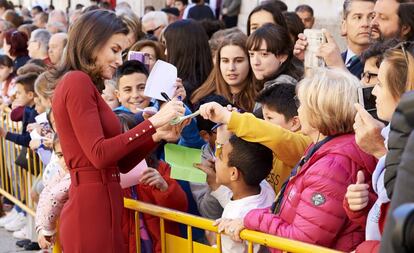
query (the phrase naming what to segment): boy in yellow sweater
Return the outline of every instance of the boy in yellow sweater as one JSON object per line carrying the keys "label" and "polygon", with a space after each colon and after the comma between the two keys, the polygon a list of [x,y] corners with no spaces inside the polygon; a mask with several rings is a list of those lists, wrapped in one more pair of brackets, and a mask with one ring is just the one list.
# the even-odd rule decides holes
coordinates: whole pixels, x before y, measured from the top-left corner
{"label": "boy in yellow sweater", "polygon": [[283,183],[289,177],[291,170],[298,162],[311,142],[310,138],[300,133],[300,123],[297,114],[297,106],[295,102],[295,87],[291,84],[281,83],[264,89],[258,96],[257,101],[262,104],[264,120],[256,118],[252,113],[245,113],[231,112],[226,108],[214,102],[205,104],[200,107],[201,116],[217,123],[227,124],[227,128],[237,136],[247,141],[259,143],[271,149],[274,153],[273,166],[272,170],[266,180],[273,186],[276,193],[278,193]]}

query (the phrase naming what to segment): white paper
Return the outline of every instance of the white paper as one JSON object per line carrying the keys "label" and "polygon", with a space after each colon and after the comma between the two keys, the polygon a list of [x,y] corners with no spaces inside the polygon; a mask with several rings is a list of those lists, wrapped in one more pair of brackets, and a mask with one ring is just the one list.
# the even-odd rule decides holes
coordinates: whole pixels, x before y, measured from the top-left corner
{"label": "white paper", "polygon": [[37,131],[37,129],[35,129],[31,131],[30,134],[31,140],[37,140],[46,139],[46,138],[41,136]]}
{"label": "white paper", "polygon": [[35,117],[36,124],[37,123],[39,124],[44,123],[48,123],[47,117],[47,113],[45,112],[44,112],[40,114]]}
{"label": "white paper", "polygon": [[157,60],[148,78],[144,92],[144,95],[148,97],[154,98],[159,100],[166,101],[161,95],[161,92],[164,92],[172,99],[175,89],[176,89],[175,84],[177,77],[177,68],[171,64],[161,60]]}

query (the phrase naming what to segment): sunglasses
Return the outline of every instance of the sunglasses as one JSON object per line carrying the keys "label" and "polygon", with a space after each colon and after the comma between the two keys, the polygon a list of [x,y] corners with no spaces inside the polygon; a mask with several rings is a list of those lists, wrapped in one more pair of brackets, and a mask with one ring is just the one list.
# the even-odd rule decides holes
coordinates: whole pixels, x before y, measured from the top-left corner
{"label": "sunglasses", "polygon": [[158,26],[158,27],[152,30],[148,30],[147,33],[147,34],[154,35],[154,34],[157,30],[161,28],[161,26]]}
{"label": "sunglasses", "polygon": [[412,51],[413,49],[414,42],[410,41],[402,41],[404,42],[400,42],[395,48],[400,49],[400,47],[402,51],[406,62],[407,66],[409,65],[408,52],[406,51]]}

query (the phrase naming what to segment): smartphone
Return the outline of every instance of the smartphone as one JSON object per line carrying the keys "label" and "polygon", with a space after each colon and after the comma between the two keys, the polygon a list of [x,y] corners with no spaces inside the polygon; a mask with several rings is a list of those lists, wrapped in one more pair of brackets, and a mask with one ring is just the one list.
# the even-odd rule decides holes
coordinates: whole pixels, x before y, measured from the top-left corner
{"label": "smartphone", "polygon": [[147,54],[141,52],[135,51],[129,51],[128,53],[127,60],[135,60],[139,61],[144,64],[147,68],[148,70],[149,68],[149,58]]}
{"label": "smartphone", "polygon": [[305,69],[323,67],[327,66],[326,65],[324,61],[324,60],[316,55],[319,48],[322,44],[326,43],[326,38],[322,30],[318,29],[305,29],[304,31],[304,35],[305,35],[307,39],[308,45],[305,51],[305,58],[304,63]]}
{"label": "smartphone", "polygon": [[367,87],[362,87],[358,88],[358,101],[365,109],[367,111],[375,118],[378,119],[377,112],[376,103],[376,99],[375,95],[372,94],[372,89],[373,91],[374,86],[371,86]]}

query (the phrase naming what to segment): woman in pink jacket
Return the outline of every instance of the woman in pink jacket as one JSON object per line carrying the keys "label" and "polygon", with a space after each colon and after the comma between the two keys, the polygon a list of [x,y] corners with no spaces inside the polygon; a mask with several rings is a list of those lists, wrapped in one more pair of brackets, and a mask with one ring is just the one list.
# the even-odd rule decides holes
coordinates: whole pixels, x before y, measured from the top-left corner
{"label": "woman in pink jacket", "polygon": [[[357,172],[361,170],[365,174],[365,178],[370,178],[376,163],[375,158],[361,151],[355,141],[353,130],[353,123],[355,114],[354,103],[357,103],[357,89],[360,85],[358,80],[351,75],[340,70],[317,69],[312,76],[304,79],[299,85],[297,92],[299,107],[298,112],[302,127],[302,132],[312,138],[313,143],[307,150],[301,160],[292,171],[290,178],[284,185],[273,206],[250,211],[243,220],[226,220],[219,225],[235,240],[240,240],[239,233],[244,228],[255,230],[291,239],[319,245],[334,249],[348,252],[354,250],[356,246],[364,240],[364,228],[348,218],[342,204],[348,185],[356,181]],[[271,252],[280,252],[272,248]]]}

